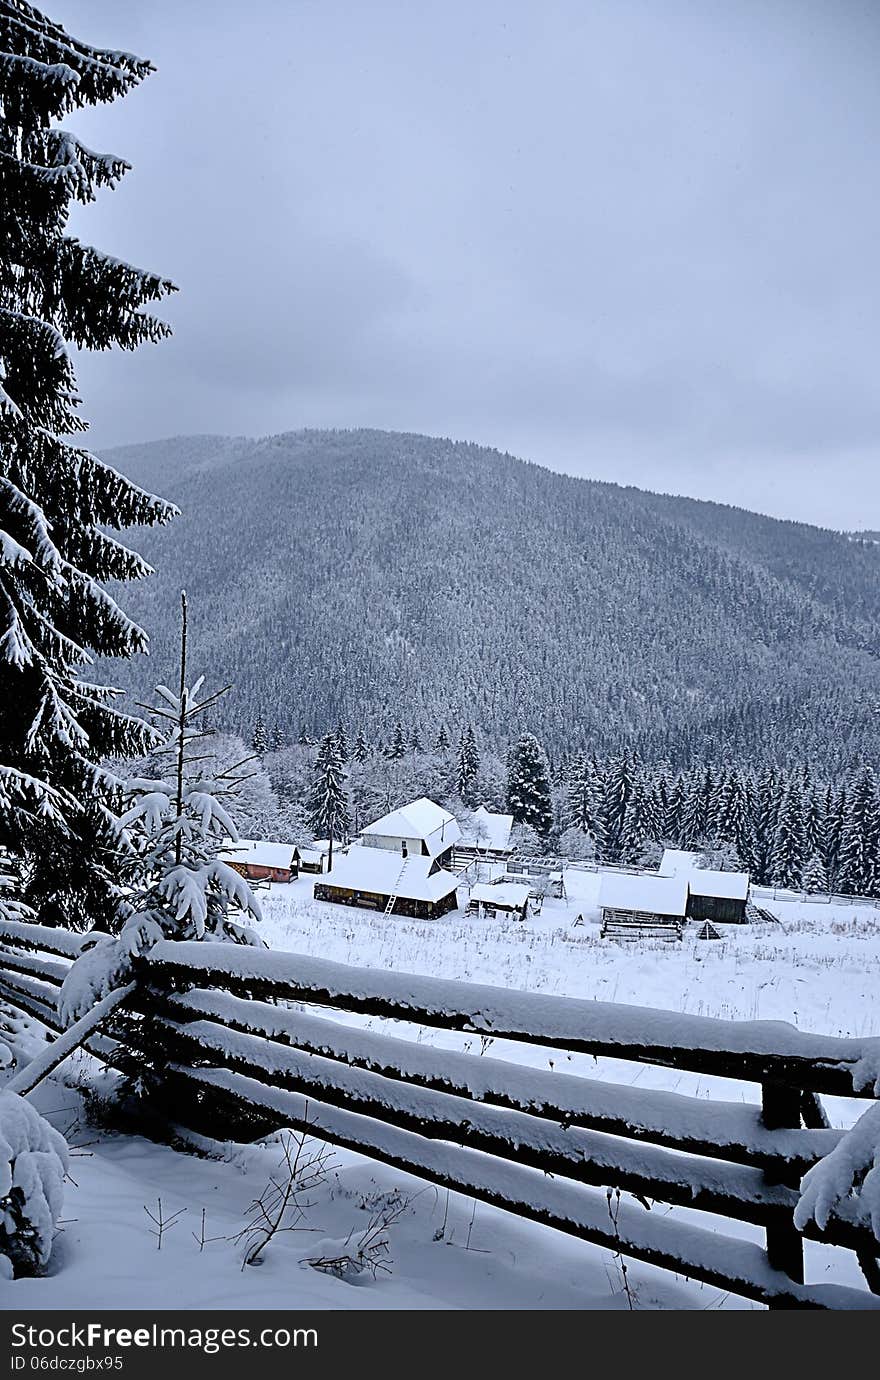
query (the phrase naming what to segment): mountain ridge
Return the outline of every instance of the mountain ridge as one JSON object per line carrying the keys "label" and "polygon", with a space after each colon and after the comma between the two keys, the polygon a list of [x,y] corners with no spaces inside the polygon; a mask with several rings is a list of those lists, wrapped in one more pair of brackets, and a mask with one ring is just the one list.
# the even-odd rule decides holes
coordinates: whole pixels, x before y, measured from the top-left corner
{"label": "mountain ridge", "polygon": [[[173,654],[176,590],[188,587],[193,611],[194,652],[239,688],[234,714],[244,728],[259,712],[290,734],[304,724],[315,733],[338,719],[381,733],[396,716],[428,728],[437,719],[472,719],[493,740],[533,727],[556,753],[587,745],[603,751],[636,741],[646,753],[680,756],[676,739],[694,745],[701,724],[740,716],[731,751],[778,757],[786,731],[778,706],[812,706],[811,751],[837,767],[876,749],[869,704],[880,691],[879,549],[834,531],[719,504],[562,474],[489,448],[409,433],[356,430],[288,432],[265,438],[195,436],[117,448],[103,458],[184,508],[168,530],[137,533],[135,543],[160,574],[125,591],[123,603],[154,635],[156,661],[166,674]],[[838,741],[821,751],[819,723],[833,713]]]}

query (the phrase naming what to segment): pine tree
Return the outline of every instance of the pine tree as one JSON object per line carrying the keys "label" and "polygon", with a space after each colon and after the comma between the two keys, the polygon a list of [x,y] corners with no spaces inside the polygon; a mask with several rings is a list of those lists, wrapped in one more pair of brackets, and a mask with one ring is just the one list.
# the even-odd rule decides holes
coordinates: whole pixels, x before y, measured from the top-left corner
{"label": "pine tree", "polygon": [[347,764],[350,758],[350,751],[348,737],[344,724],[340,722],[335,729],[335,737],[340,759],[343,765]]}
{"label": "pine tree", "polygon": [[777,820],[780,804],[780,787],[773,769],[768,769],[762,774],[758,784],[756,796],[755,851],[755,880],[763,884],[773,882],[773,853],[777,827]]}
{"label": "pine tree", "polygon": [[676,845],[680,843],[682,836],[682,817],[685,787],[683,777],[679,772],[668,794],[665,818],[662,822],[663,838]]}
{"label": "pine tree", "polygon": [[251,741],[251,745],[255,754],[261,758],[265,755],[269,748],[269,744],[268,737],[262,715],[258,713],[255,723]]}
{"label": "pine tree", "polygon": [[298,738],[298,744],[301,746],[314,746],[315,740],[309,733],[306,725],[302,725],[300,731]]}
{"label": "pine tree", "polygon": [[576,829],[589,838],[595,845],[597,832],[595,814],[595,797],[596,785],[592,765],[585,754],[578,754],[572,761],[567,776],[565,806],[563,825],[564,829]]}
{"label": "pine tree", "polygon": [[825,825],[826,845],[825,862],[830,884],[836,887],[840,885],[838,881],[840,846],[843,825],[848,809],[848,790],[844,784],[836,792],[829,784],[825,799]]}
{"label": "pine tree", "polygon": [[468,724],[462,732],[456,762],[455,788],[457,793],[466,804],[473,805],[477,803],[474,797],[474,789],[480,766],[480,754],[473,726]]}
{"label": "pine tree", "polygon": [[510,752],[508,766],[507,798],[508,808],[516,823],[530,826],[542,840],[546,838],[553,826],[553,814],[548,762],[543,749],[537,739],[531,734],[525,734]]}
{"label": "pine tree", "polygon": [[771,858],[771,874],[774,885],[791,890],[801,889],[804,865],[806,860],[803,799],[799,781],[793,778],[785,791],[779,809]]}
{"label": "pine tree", "polygon": [[364,732],[361,728],[356,736],[353,752],[353,761],[360,763],[366,761],[370,755],[370,749]]}
{"label": "pine tree", "polygon": [[445,725],[441,724],[435,738],[432,746],[435,753],[442,755],[448,752],[450,745],[450,740]]}
{"label": "pine tree", "polygon": [[344,785],[345,774],[335,733],[325,735],[319,746],[311,790],[306,803],[310,821],[317,837],[328,837],[330,844],[328,870],[332,869],[333,839],[342,839],[349,827],[349,809]]}
{"label": "pine tree", "polygon": [[54,123],[78,108],[111,101],[135,87],[151,70],[149,63],[121,52],[98,50],[78,42],[23,0],[5,0],[0,9],[0,526],[0,778],[0,844],[28,864],[32,896],[44,923],[111,924],[118,897],[112,866],[121,783],[99,765],[102,759],[143,754],[152,739],[146,724],[114,707],[114,692],[80,677],[95,655],[130,656],[145,649],[146,637],[105,591],[105,582],[142,578],[150,567],[106,530],[167,522],[175,509],[142,491],[78,444],[62,440],[84,432],[70,349],[130,348],[165,337],[168,328],[141,308],[172,290],[171,282],[107,256],[66,233],[70,205],[94,201],[97,191],[114,187],[129,166],[119,157],[94,153]]}
{"label": "pine tree", "polygon": [[621,862],[635,864],[642,853],[649,836],[646,827],[645,792],[644,783],[639,777],[632,782],[621,828],[619,848]]}
{"label": "pine tree", "polygon": [[387,756],[392,760],[400,760],[406,755],[407,749],[406,737],[403,725],[401,721],[397,720],[394,727],[391,740],[387,752]]}
{"label": "pine tree", "polygon": [[150,713],[162,738],[150,757],[153,775],[133,777],[124,784],[127,809],[119,821],[121,844],[116,863],[124,889],[118,907],[119,937],[96,944],[77,958],[62,984],[58,1010],[66,1024],[84,1015],[108,992],[132,979],[132,963],[162,939],[209,940],[258,945],[263,944],[247,921],[261,919],[259,906],[243,876],[219,856],[222,848],[238,837],[231,811],[244,781],[241,761],[220,771],[213,756],[204,752],[205,738],[212,736],[205,719],[226,691],[204,695],[202,677],[187,686],[187,614],[184,594],[179,688],[176,694],[157,686],[157,703]]}
{"label": "pine tree", "polygon": [[821,859],[825,857],[827,850],[827,820],[824,800],[821,792],[816,786],[807,791],[805,798],[804,826],[805,830],[805,846],[809,857],[816,855]]}
{"label": "pine tree", "polygon": [[423,745],[420,731],[417,726],[412,729],[410,737],[409,749],[410,753],[417,754],[423,752]]}
{"label": "pine tree", "polygon": [[828,892],[828,879],[826,869],[822,858],[818,852],[814,852],[809,858],[803,872],[802,879],[802,887],[805,892],[815,894],[824,894]]}
{"label": "pine tree", "polygon": [[603,856],[610,860],[620,859],[623,842],[624,825],[628,806],[633,790],[635,767],[630,755],[625,752],[612,761],[605,776],[603,794],[603,821],[604,845]]}
{"label": "pine tree", "polygon": [[880,877],[878,867],[878,847],[880,843],[880,804],[875,776],[871,768],[865,767],[851,785],[848,794],[846,809],[841,826],[838,848],[836,885],[842,891],[857,895],[872,895]]}

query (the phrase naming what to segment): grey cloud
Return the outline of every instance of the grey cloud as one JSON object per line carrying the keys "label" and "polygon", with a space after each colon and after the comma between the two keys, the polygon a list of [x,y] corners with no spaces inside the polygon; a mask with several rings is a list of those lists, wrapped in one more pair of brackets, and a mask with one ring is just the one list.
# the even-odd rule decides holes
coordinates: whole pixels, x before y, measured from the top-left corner
{"label": "grey cloud", "polygon": [[77,216],[76,229],[92,242],[173,275],[182,288],[168,308],[176,339],[131,358],[84,359],[80,375],[97,444],[205,430],[255,434],[306,425],[377,425],[472,437],[560,468],[841,525],[880,526],[873,458],[880,428],[876,365],[880,343],[879,207],[874,166],[880,9],[854,0],[705,0],[592,0],[489,0],[417,7],[400,0],[357,5],[351,0],[152,3],[121,7],[108,0],[58,0],[59,17],[86,39],[148,52],[160,72],[119,106],[70,117],[93,143],[125,152],[135,168],[120,190]]}

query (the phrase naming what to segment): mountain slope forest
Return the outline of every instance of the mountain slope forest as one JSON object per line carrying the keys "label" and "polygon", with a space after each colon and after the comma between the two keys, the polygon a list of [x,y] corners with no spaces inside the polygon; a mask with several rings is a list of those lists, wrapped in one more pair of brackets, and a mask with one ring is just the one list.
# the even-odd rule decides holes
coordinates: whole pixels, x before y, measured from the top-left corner
{"label": "mountain slope forest", "polygon": [[152,661],[111,668],[116,681],[139,691],[174,674],[179,588],[189,591],[194,663],[215,681],[234,681],[227,726],[248,735],[258,715],[280,740],[305,731],[317,735],[338,722],[380,740],[398,719],[429,734],[440,723],[472,722],[496,748],[531,730],[556,758],[583,750],[603,755],[628,746],[647,761],[741,760],[752,764],[805,762],[834,777],[877,755],[880,744],[880,547],[833,532],[719,505],[566,476],[480,446],[415,435],[359,430],[295,432],[258,440],[194,436],[121,448],[104,457],[134,480],[178,504],[183,514],[168,527],[136,533],[137,545],[158,573],[126,593],[126,607],[151,634]]}

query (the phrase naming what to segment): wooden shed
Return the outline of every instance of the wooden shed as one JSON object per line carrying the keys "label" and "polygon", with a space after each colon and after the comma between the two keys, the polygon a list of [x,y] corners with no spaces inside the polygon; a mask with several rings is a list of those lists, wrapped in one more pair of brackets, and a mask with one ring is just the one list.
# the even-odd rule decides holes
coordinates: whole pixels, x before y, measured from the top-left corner
{"label": "wooden shed", "polygon": [[478,883],[471,888],[468,909],[468,913],[493,918],[498,916],[524,920],[528,917],[531,888],[527,884],[503,882],[493,883]]}
{"label": "wooden shed", "polygon": [[290,882],[299,875],[297,851],[294,845],[260,840],[241,840],[227,844],[219,859],[248,880]]}
{"label": "wooden shed", "polygon": [[749,877],[747,873],[718,871],[698,868],[688,874],[688,898],[687,915],[690,919],[711,921],[715,923],[746,923],[749,888]]}

